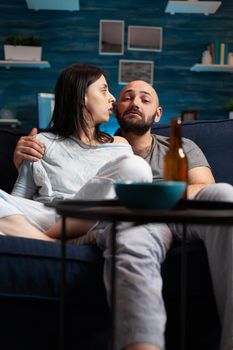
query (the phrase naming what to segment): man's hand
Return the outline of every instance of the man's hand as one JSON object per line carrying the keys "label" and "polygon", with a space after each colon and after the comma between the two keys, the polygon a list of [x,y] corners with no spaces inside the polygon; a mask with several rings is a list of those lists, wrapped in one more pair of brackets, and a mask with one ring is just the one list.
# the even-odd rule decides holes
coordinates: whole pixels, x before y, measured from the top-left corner
{"label": "man's hand", "polygon": [[13,157],[13,161],[17,169],[18,170],[23,161],[24,160],[37,161],[43,157],[44,153],[44,146],[41,142],[36,139],[37,132],[37,128],[33,128],[30,133],[26,136],[22,136],[17,143],[14,153]]}

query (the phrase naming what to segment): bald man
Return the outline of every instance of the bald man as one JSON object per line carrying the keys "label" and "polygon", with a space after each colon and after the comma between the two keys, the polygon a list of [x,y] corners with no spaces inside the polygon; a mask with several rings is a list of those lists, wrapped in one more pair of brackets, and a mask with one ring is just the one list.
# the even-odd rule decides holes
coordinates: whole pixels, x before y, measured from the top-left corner
{"label": "bald man", "polygon": [[[162,283],[160,267],[165,258],[174,236],[182,237],[178,225],[150,224],[138,226],[128,223],[120,223],[118,227],[116,255],[117,253],[117,311],[116,340],[115,349],[144,350],[159,350],[164,349],[164,334],[166,319],[166,314],[162,297]],[[163,158],[169,146],[169,138],[151,134],[151,127],[154,122],[159,122],[162,115],[162,111],[156,91],[150,85],[143,81],[133,81],[122,89],[115,109],[115,113],[124,136],[132,146],[134,153],[145,159],[151,165],[154,181],[159,181],[163,179]],[[188,225],[188,233],[189,239],[201,239],[206,246],[218,310],[222,326],[221,350],[233,350],[233,308],[232,304],[233,286],[232,266],[233,256],[233,228]],[[216,184],[205,156],[196,144],[190,140],[183,138],[183,146],[188,158],[188,197],[193,199],[215,201],[233,201],[233,187],[227,184]],[[104,274],[107,293],[109,300],[111,293],[110,288],[111,258],[110,225],[103,229],[95,228],[97,244],[104,250],[105,264]],[[43,150],[33,136],[21,138],[16,148],[15,161],[18,167],[24,158],[35,160],[43,156]],[[34,149],[29,148],[34,145]]]}

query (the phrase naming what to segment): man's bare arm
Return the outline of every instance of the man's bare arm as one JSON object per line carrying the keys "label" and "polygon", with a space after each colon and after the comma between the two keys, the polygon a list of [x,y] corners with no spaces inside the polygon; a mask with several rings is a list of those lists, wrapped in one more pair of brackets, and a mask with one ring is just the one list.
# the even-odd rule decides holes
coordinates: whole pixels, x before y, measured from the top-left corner
{"label": "man's bare arm", "polygon": [[44,151],[44,146],[40,141],[36,139],[37,132],[37,128],[33,128],[30,133],[26,136],[22,136],[19,140],[17,144],[14,152],[13,159],[14,164],[18,170],[23,161],[24,160],[37,161],[43,157]]}
{"label": "man's bare arm", "polygon": [[212,173],[209,167],[197,167],[190,170],[189,169],[188,176],[188,198],[193,198],[200,190],[208,185],[216,183],[215,182],[215,181]]}

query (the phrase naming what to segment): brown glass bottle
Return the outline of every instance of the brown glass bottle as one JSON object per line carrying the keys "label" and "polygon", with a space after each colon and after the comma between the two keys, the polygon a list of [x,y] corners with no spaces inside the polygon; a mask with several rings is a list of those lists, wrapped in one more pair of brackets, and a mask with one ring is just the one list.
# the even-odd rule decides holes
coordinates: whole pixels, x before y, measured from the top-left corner
{"label": "brown glass bottle", "polygon": [[182,146],[181,129],[181,121],[178,117],[177,119],[173,118],[171,122],[170,139],[169,149],[164,157],[164,181],[183,181],[187,182],[188,161]]}

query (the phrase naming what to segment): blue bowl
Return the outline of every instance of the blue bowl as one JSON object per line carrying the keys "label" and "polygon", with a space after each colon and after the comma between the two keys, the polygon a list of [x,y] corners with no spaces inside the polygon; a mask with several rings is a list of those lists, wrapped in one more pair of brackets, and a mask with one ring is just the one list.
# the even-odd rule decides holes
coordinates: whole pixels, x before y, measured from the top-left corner
{"label": "blue bowl", "polygon": [[129,208],[146,209],[150,209],[165,210],[173,208],[182,197],[184,193],[186,186],[186,182],[161,181],[163,182],[152,183],[124,181],[116,181],[115,184],[115,190],[117,195],[119,199],[122,204]]}

